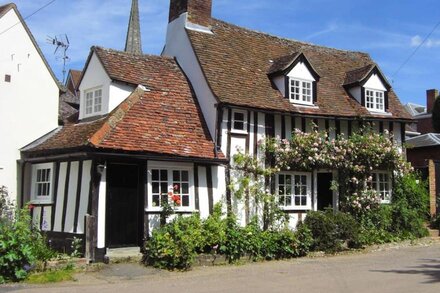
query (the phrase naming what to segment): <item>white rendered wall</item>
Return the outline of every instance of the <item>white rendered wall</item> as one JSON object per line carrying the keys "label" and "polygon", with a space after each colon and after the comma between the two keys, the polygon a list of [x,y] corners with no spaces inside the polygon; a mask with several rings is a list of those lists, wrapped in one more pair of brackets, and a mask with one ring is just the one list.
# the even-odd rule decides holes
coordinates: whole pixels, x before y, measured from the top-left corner
{"label": "white rendered wall", "polygon": [[298,64],[286,75],[292,78],[295,78],[303,80],[312,81],[316,81],[308,69],[306,65],[302,62],[298,62]]}
{"label": "white rendered wall", "polygon": [[[12,9],[0,18],[0,32],[4,32],[0,36],[0,136],[1,140],[0,149],[0,184],[8,187],[10,199],[15,200],[17,196],[17,185],[20,174],[17,174],[17,161],[20,157],[19,149],[23,147],[57,127],[58,123],[58,103],[59,89],[57,85],[22,24],[18,24],[5,32],[4,31],[20,21],[15,11]],[[5,74],[11,75],[11,83],[5,82]]]}
{"label": "white rendered wall", "polygon": [[123,84],[114,82],[112,82],[110,86],[109,95],[108,110],[107,114],[108,113],[112,111],[130,95],[135,89],[135,87],[128,85]]}
{"label": "white rendered wall", "polygon": [[[166,43],[163,53],[163,55],[175,57],[185,73],[188,77],[194,89],[196,95],[199,102],[206,122],[212,138],[216,138],[216,117],[217,117],[215,105],[217,101],[212,92],[205,78],[194,51],[191,44],[185,28],[187,25],[187,14],[185,13],[168,25]],[[191,25],[187,27],[191,30]]]}
{"label": "white rendered wall", "polygon": [[85,91],[93,89],[102,88],[102,111],[96,115],[104,114],[108,113],[109,105],[109,100],[111,80],[105,71],[105,70],[97,56],[94,52],[87,67],[85,72],[79,88],[80,92],[80,106],[79,119],[83,119],[86,118],[85,111]]}
{"label": "white rendered wall", "polygon": [[387,91],[386,87],[385,86],[380,79],[377,74],[373,74],[369,79],[364,85],[365,89],[366,88],[383,91]]}

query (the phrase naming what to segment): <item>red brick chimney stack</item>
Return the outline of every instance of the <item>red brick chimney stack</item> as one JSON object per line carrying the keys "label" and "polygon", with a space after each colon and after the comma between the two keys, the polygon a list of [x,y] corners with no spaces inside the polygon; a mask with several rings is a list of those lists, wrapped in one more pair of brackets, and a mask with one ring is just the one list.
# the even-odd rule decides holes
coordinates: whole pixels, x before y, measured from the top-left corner
{"label": "red brick chimney stack", "polygon": [[436,89],[429,89],[431,90],[427,90],[427,113],[432,113],[432,112],[436,98],[439,97],[439,91]]}
{"label": "red brick chimney stack", "polygon": [[169,22],[171,22],[179,17],[182,13],[188,12],[188,21],[194,24],[197,24],[206,27],[210,27],[211,22],[212,6],[212,0],[170,0]]}

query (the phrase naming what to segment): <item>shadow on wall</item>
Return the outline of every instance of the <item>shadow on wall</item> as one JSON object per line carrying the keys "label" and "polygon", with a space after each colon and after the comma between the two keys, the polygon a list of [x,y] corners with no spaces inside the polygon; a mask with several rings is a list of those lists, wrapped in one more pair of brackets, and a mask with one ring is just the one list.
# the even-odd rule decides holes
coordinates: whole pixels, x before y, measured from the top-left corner
{"label": "shadow on wall", "polygon": [[440,281],[440,258],[436,259],[420,259],[421,264],[417,266],[408,267],[408,269],[396,270],[372,270],[372,272],[392,273],[397,274],[405,274],[412,275],[416,274],[420,275],[424,275],[429,279],[424,283],[428,284],[439,283]]}

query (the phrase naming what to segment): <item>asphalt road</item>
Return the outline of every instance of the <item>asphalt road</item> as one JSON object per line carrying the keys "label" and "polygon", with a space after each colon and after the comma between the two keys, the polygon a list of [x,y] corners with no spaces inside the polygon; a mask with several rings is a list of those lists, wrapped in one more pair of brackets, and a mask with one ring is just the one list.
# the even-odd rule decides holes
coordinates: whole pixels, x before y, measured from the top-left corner
{"label": "asphalt road", "polygon": [[28,293],[75,292],[85,293],[90,292],[120,293],[143,292],[308,292],[400,292],[422,293],[440,292],[440,241],[428,246],[396,247],[365,253],[361,253],[328,257],[306,258],[288,261],[257,263],[238,266],[229,266],[198,268],[186,273],[160,271],[131,264],[113,265],[108,267],[97,273],[79,274],[77,282],[51,286],[37,287],[19,286],[0,287],[0,292],[24,292]]}

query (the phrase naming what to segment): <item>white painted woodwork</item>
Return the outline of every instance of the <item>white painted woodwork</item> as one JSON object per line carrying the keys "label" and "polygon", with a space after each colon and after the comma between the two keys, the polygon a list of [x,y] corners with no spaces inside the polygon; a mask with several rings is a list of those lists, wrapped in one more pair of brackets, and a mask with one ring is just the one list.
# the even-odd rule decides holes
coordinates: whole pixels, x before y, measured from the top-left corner
{"label": "white painted woodwork", "polygon": [[37,206],[33,208],[33,213],[32,222],[35,228],[39,230],[40,230],[41,216],[41,211],[42,207],[41,206]]}
{"label": "white painted woodwork", "polygon": [[88,208],[89,198],[90,187],[92,183],[91,180],[91,173],[92,161],[88,160],[83,162],[81,182],[80,198],[78,214],[77,233],[80,234],[84,233],[85,216]]}
{"label": "white painted woodwork", "polygon": [[43,216],[41,220],[42,222],[41,227],[43,232],[44,231],[50,231],[51,229],[52,210],[52,207],[50,206],[45,206],[43,209]]}
{"label": "white painted woodwork", "polygon": [[209,200],[208,196],[207,177],[207,171],[206,167],[204,167],[200,166],[199,168],[198,166],[199,194],[199,210],[201,218],[207,218],[209,215]]}
{"label": "white painted woodwork", "polygon": [[[18,186],[20,186],[21,171],[17,163],[20,158],[20,149],[52,130],[58,126],[58,105],[59,89],[56,81],[51,74],[25,28],[13,8],[0,18],[0,66],[0,137],[2,138],[0,156],[0,185],[7,186],[10,200],[16,202]],[[5,82],[5,75],[11,75],[11,82]]]}
{"label": "white painted woodwork", "polygon": [[282,116],[278,114],[276,115],[274,115],[274,125],[275,129],[274,133],[276,138],[281,138],[282,127],[282,124],[281,119],[282,121]]}
{"label": "white painted woodwork", "polygon": [[76,162],[71,162],[69,178],[68,192],[67,201],[67,205],[65,221],[64,232],[70,233],[74,233],[74,222],[76,203],[77,193],[78,181],[79,161],[74,161]]}
{"label": "white painted woodwork", "polygon": [[97,235],[97,247],[100,248],[105,248],[106,232],[106,191],[107,183],[106,172],[106,168],[105,166],[102,172],[99,187],[98,204]]}
{"label": "white painted woodwork", "polygon": [[62,223],[63,209],[65,197],[65,190],[67,171],[67,162],[62,162],[61,164],[60,162],[60,167],[58,179],[57,198],[55,208],[55,214],[54,229],[53,227],[54,232],[63,232],[62,229]]}

